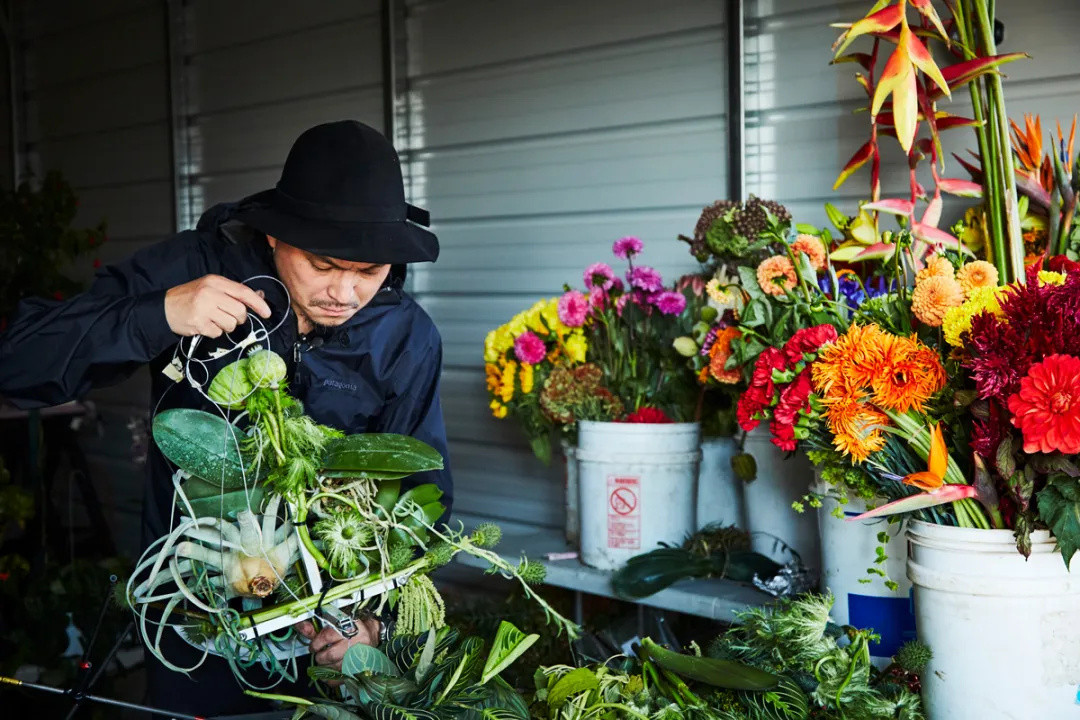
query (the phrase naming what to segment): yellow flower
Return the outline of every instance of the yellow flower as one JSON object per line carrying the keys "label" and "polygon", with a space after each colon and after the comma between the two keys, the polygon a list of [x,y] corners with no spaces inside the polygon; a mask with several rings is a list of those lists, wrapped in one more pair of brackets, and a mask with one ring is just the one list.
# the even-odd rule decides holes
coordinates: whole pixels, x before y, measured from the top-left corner
{"label": "yellow flower", "polygon": [[527,311],[515,315],[506,326],[510,338],[510,345],[513,345],[513,338],[518,336],[525,332],[528,328]]}
{"label": "yellow flower", "polygon": [[532,365],[526,364],[521,364],[519,375],[520,385],[522,393],[527,394],[532,392],[534,383],[534,369]]}
{"label": "yellow flower", "polygon": [[973,290],[977,288],[993,288],[997,286],[999,275],[995,267],[989,262],[982,260],[978,260],[964,264],[956,274],[956,279],[963,290],[966,297],[970,297]]}
{"label": "yellow flower", "polygon": [[945,315],[949,308],[961,305],[964,299],[962,290],[958,282],[950,276],[936,275],[925,277],[922,282],[917,283],[912,296],[912,311],[920,321],[932,327],[937,327],[942,325]]}
{"label": "yellow flower", "polygon": [[514,380],[517,367],[517,363],[510,359],[503,368],[500,389],[500,396],[503,403],[510,402],[514,395]]}
{"label": "yellow flower", "polygon": [[1062,273],[1050,271],[1039,271],[1038,278],[1040,285],[1063,285],[1066,280],[1066,275]]}
{"label": "yellow flower", "polygon": [[493,416],[499,419],[505,418],[508,411],[507,407],[496,400],[491,400],[490,406]]}
{"label": "yellow flower", "polygon": [[484,356],[485,362],[492,363],[498,361],[513,344],[513,338],[509,331],[508,325],[503,325],[488,333],[485,339],[485,347]]}
{"label": "yellow flower", "polygon": [[565,336],[570,329],[561,322],[558,315],[558,298],[552,298],[545,302],[541,302],[542,307],[540,311],[545,322],[550,329],[558,334],[560,337]]}
{"label": "yellow flower", "polygon": [[490,330],[485,337],[484,346],[484,360],[486,364],[494,363],[498,358],[498,353],[495,347],[496,330]]}
{"label": "yellow flower", "polygon": [[932,277],[942,277],[950,279],[954,279],[954,272],[952,264],[944,257],[939,255],[928,257],[926,267],[918,272],[916,276],[916,286],[922,283],[926,280]]}
{"label": "yellow flower", "polygon": [[947,342],[954,347],[963,347],[961,336],[971,328],[972,318],[985,310],[995,314],[1001,314],[1000,298],[1005,288],[976,288],[961,306],[951,308],[946,312],[943,323],[944,336]]}
{"label": "yellow flower", "polygon": [[586,359],[587,347],[587,342],[583,334],[579,331],[576,331],[566,339],[565,344],[567,353],[570,359],[574,363],[584,363]]}
{"label": "yellow flower", "polygon": [[545,324],[543,315],[544,301],[538,301],[524,313],[528,328],[540,335],[548,335],[550,326]]}

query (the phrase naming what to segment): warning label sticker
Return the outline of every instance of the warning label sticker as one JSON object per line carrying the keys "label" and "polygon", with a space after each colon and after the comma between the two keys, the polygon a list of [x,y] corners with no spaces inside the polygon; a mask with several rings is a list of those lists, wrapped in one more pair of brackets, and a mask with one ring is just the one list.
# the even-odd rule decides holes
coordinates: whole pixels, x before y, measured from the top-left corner
{"label": "warning label sticker", "polygon": [[620,549],[640,549],[641,536],[640,493],[640,477],[608,476],[607,486],[608,492],[608,547]]}

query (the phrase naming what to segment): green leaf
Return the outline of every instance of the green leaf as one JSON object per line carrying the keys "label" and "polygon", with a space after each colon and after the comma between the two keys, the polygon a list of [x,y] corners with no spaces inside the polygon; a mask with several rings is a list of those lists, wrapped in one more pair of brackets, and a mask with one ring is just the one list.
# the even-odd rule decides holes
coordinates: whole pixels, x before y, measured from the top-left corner
{"label": "green leaf", "polygon": [[798,233],[805,234],[810,234],[816,236],[821,232],[816,226],[804,223],[797,223],[795,228]]}
{"label": "green leaf", "polygon": [[527,635],[506,620],[501,621],[483,670],[480,681],[480,685],[484,685],[511,664],[539,639],[539,634],[533,634]]}
{"label": "green leaf", "polygon": [[568,673],[558,680],[548,693],[547,702],[550,716],[556,716],[567,700],[581,693],[598,689],[599,685],[596,676],[593,671],[587,668],[578,668]]}
{"label": "green leaf", "polygon": [[157,414],[154,418],[152,430],[155,441],[167,459],[186,472],[228,490],[243,488],[246,479],[250,486],[256,477],[247,475],[239,450],[239,439],[235,427],[221,417],[204,411],[187,408],[172,408]]}
{"label": "green leaf", "polygon": [[1061,475],[1056,475],[1048,479],[1046,487],[1037,494],[1037,504],[1040,518],[1049,528],[1055,539],[1068,569],[1073,556],[1080,548],[1080,481]]}
{"label": "green leaf", "polygon": [[319,704],[315,705],[305,706],[302,709],[305,714],[312,715],[329,720],[362,720],[362,718],[344,707],[339,705]]}
{"label": "green leaf", "polygon": [[415,473],[443,468],[443,458],[434,448],[418,439],[403,435],[384,433],[369,433],[358,435],[352,435],[332,441],[327,447],[323,457],[323,470],[329,476],[365,476],[375,478],[397,479]]}
{"label": "green leaf", "polygon": [[684,677],[724,689],[763,691],[776,687],[780,679],[777,675],[738,662],[705,657],[690,656],[662,648],[649,638],[643,638],[642,643],[643,659],[652,659],[658,666]]}
{"label": "green leaf", "polygon": [[742,289],[746,291],[753,299],[767,300],[766,295],[758,283],[755,269],[741,265],[738,268],[738,272]]}
{"label": "green leaf", "polygon": [[378,675],[384,675],[396,677],[401,674],[389,657],[378,649],[370,646],[358,643],[350,647],[346,652],[342,661],[342,672],[347,675],[355,676],[366,672]]}
{"label": "green leaf", "polygon": [[235,519],[238,512],[251,508],[257,512],[264,500],[267,490],[263,485],[229,491],[222,493],[221,488],[197,477],[191,477],[182,483],[181,488],[188,499],[196,517],[219,517]]}
{"label": "green leaf", "polygon": [[995,465],[1002,478],[1010,478],[1016,471],[1016,463],[1013,453],[1013,436],[1007,433],[1002,439],[997,449],[995,460]]}

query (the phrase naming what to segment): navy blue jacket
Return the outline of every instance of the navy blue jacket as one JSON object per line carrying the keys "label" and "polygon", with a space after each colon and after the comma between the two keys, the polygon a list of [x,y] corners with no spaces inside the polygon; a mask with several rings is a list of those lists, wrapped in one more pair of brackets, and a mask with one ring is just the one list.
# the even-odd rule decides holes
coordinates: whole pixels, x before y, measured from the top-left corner
{"label": "navy blue jacket", "polygon": [[[240,281],[275,273],[264,236],[231,219],[235,204],[217,205],[202,217],[196,229],[182,232],[99,271],[88,292],[66,301],[35,299],[22,302],[11,326],[0,338],[0,394],[22,408],[54,405],[84,396],[91,388],[118,383],[147,362],[151,366],[153,412],[173,407],[206,407],[206,401],[186,382],[175,383],[160,372],[172,359],[180,338],[168,328],[163,301],[167,289],[212,273]],[[439,393],[442,351],[441,338],[427,313],[401,289],[406,267],[394,266],[387,281],[370,303],[342,325],[308,337],[299,336],[294,313],[270,339],[271,348],[286,358],[290,368],[290,391],[316,421],[350,433],[387,432],[411,435],[433,446],[445,457],[445,470],[416,475],[405,481],[408,487],[432,481],[442,489],[448,517],[453,493]],[[168,532],[172,502],[171,468],[155,446],[150,455],[143,521],[143,545]],[[274,314],[265,324],[271,329],[282,319],[289,305],[280,284],[269,279],[248,283],[264,292]],[[216,345],[232,345],[223,338],[212,342],[203,338],[194,355],[204,359]],[[235,353],[206,367],[207,376],[240,356]],[[250,321],[231,334],[237,341],[246,337]]]}

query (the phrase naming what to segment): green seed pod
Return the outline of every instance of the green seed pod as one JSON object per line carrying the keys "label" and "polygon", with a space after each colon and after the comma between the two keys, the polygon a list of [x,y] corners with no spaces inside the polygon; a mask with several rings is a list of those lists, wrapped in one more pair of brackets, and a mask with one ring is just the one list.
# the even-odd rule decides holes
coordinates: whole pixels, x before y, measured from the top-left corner
{"label": "green seed pod", "polygon": [[270,350],[260,350],[251,354],[247,359],[247,375],[252,384],[259,387],[268,388],[276,387],[287,376],[287,367],[283,357]]}
{"label": "green seed pod", "polygon": [[756,479],[757,468],[756,461],[753,456],[748,453],[743,452],[732,457],[731,461],[731,465],[736,477],[746,482],[750,482]]}
{"label": "green seed pod", "polygon": [[538,585],[543,583],[546,577],[546,567],[541,563],[524,559],[517,568],[518,575],[528,584],[533,585]]}
{"label": "green seed pod", "polygon": [[497,525],[493,523],[482,523],[475,528],[470,540],[476,545],[485,548],[492,548],[496,546],[501,539],[501,528]]}
{"label": "green seed pod", "polygon": [[701,310],[700,315],[701,320],[707,323],[711,323],[717,318],[719,314],[717,309],[709,305],[704,305]]}
{"label": "green seed pod", "polygon": [[904,670],[910,673],[921,673],[932,658],[932,653],[930,648],[926,645],[914,640],[904,644],[899,650],[894,658],[897,664]]}
{"label": "green seed pod", "polygon": [[677,337],[673,342],[673,347],[682,357],[693,357],[698,354],[699,350],[698,344],[691,337],[685,336]]}
{"label": "green seed pod", "polygon": [[453,547],[449,544],[443,541],[439,541],[430,546],[426,556],[430,567],[435,568],[441,567],[447,565],[452,559],[455,552]]}
{"label": "green seed pod", "polygon": [[240,359],[226,366],[219,371],[212,381],[206,394],[218,405],[229,409],[235,410],[244,408],[244,400],[254,389],[252,384],[248,377],[248,359]]}
{"label": "green seed pod", "polygon": [[711,327],[708,323],[702,322],[698,322],[691,328],[694,340],[699,343],[702,343],[710,331]]}

